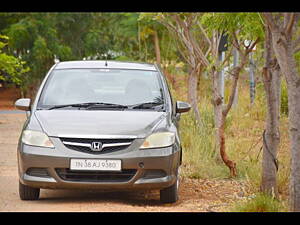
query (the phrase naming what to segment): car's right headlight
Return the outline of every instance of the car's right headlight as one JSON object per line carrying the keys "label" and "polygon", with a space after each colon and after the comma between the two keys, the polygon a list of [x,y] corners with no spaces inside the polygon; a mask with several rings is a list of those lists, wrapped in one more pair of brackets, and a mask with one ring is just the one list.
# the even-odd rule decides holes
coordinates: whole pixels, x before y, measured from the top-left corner
{"label": "car's right headlight", "polygon": [[50,139],[49,138],[45,133],[39,131],[29,130],[24,130],[22,136],[22,142],[25,144],[34,146],[43,147],[54,148],[54,146]]}

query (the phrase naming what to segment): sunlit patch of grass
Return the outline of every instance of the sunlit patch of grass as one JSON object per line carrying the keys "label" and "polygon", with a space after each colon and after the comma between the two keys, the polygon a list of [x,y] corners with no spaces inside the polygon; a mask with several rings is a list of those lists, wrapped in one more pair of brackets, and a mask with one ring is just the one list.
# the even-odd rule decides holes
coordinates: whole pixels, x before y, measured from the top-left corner
{"label": "sunlit patch of grass", "polygon": [[256,194],[253,198],[236,203],[231,209],[230,211],[237,212],[282,212],[287,211],[285,204],[273,198],[272,196],[261,193]]}

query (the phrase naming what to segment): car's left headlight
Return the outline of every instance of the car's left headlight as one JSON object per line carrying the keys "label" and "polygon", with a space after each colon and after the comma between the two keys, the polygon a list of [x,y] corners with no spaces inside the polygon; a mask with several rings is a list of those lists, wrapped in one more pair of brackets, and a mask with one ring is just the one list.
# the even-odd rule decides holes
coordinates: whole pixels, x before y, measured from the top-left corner
{"label": "car's left headlight", "polygon": [[54,146],[50,139],[49,138],[45,133],[39,131],[29,130],[24,130],[22,136],[22,142],[25,144],[35,146],[43,147],[54,148]]}
{"label": "car's left headlight", "polygon": [[157,148],[167,147],[173,145],[175,141],[175,134],[171,132],[161,132],[157,133],[154,133],[147,137],[146,139],[140,148],[140,149]]}

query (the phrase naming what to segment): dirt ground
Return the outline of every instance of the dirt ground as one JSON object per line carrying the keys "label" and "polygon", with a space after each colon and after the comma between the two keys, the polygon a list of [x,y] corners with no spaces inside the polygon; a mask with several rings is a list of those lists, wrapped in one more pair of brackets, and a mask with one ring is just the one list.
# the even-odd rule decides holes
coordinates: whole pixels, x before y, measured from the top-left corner
{"label": "dirt ground", "polygon": [[242,183],[236,180],[224,179],[226,180],[209,180],[181,178],[180,193],[180,200],[174,204],[162,204],[159,200],[159,191],[143,192],[112,192],[90,191],[66,190],[41,190],[40,200],[36,201],[20,201],[18,193],[18,179],[16,149],[19,135],[24,121],[26,117],[25,114],[7,114],[0,111],[0,211],[28,211],[32,212],[39,211],[43,211],[91,212],[141,212],[145,211],[150,212],[197,212],[220,211],[226,211],[231,204],[237,200],[245,198],[246,192]]}

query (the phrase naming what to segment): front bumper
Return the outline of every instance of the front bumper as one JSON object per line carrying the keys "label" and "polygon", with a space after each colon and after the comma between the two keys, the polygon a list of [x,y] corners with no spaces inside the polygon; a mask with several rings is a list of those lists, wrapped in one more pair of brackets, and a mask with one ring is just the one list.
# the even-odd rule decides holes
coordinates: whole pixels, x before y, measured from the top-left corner
{"label": "front bumper", "polygon": [[[105,190],[110,189],[120,189],[124,190],[139,189],[162,189],[170,186],[176,182],[176,172],[180,162],[180,154],[179,147],[175,144],[169,147],[158,149],[139,150],[139,146],[141,145],[142,139],[136,139],[127,149],[115,152],[97,155],[80,152],[69,149],[62,144],[59,138],[50,138],[55,145],[55,149],[30,146],[20,143],[18,147],[18,163],[20,182],[24,184],[32,187],[48,189],[101,189]],[[82,180],[72,181],[64,179],[58,174],[57,169],[68,169],[70,166],[70,158],[99,159],[122,159],[122,170],[133,169],[137,170],[132,178],[126,181],[101,181],[94,182]],[[45,177],[41,176],[33,176],[26,173],[31,168],[43,168],[47,171],[49,176]],[[164,176],[154,177],[145,176],[149,171],[163,171]]]}

